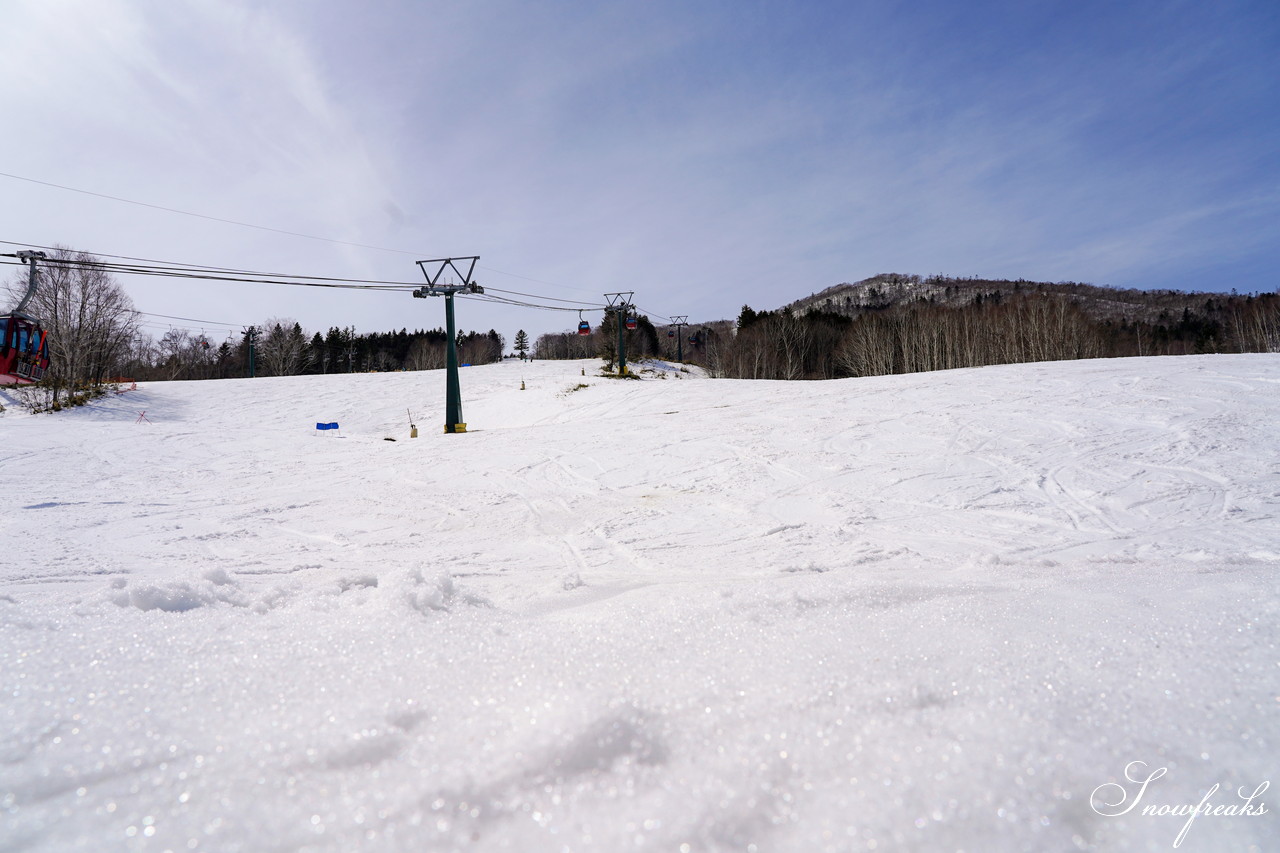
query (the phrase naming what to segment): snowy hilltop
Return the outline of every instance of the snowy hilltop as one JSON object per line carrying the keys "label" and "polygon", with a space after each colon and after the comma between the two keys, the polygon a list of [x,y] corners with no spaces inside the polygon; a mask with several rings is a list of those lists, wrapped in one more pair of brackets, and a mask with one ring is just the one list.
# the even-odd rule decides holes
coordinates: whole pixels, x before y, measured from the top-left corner
{"label": "snowy hilltop", "polygon": [[[467,434],[443,435],[444,371],[153,383],[55,415],[0,414],[1,476],[10,504],[0,521],[0,850],[553,851],[1169,850],[1244,850],[1280,836],[1271,790],[1246,798],[1276,775],[1280,537],[1280,356],[1262,354],[1052,362],[809,383],[717,380],[667,367],[630,382],[598,377],[599,361],[490,364],[461,371]],[[1223,811],[1176,816],[1202,802]]]}

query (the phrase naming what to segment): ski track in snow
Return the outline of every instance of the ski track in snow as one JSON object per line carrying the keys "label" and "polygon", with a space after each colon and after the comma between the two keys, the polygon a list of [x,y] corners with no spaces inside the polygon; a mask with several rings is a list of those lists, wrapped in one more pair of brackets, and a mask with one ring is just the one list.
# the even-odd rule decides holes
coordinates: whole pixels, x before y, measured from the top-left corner
{"label": "ski track in snow", "polygon": [[[1280,564],[1280,355],[1237,355],[1038,364],[818,383],[716,381],[668,370],[633,383],[600,378],[597,362],[504,363],[462,371],[468,435],[440,435],[443,372],[151,384],[56,416],[0,415],[0,478],[12,500],[0,529],[0,850],[60,850],[1075,850],[1169,850],[1183,820],[1095,813],[1089,795],[1135,760],[1170,768],[1153,803],[1196,803],[1215,782],[1228,792],[1273,778],[1280,730],[1275,571]],[[1198,818],[1181,850],[1262,849],[1279,835],[1274,811],[1260,818]],[[342,435],[316,433],[314,422],[335,420]],[[422,431],[410,441],[406,408]]]}

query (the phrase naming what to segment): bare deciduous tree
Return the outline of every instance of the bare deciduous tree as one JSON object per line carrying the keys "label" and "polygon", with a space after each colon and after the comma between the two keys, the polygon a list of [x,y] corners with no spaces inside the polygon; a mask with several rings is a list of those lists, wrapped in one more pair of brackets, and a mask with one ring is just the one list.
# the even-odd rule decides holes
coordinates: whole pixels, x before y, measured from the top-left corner
{"label": "bare deciduous tree", "polygon": [[442,341],[436,341],[423,337],[414,341],[410,346],[405,363],[406,370],[422,370],[443,369],[446,365],[446,343]]}
{"label": "bare deciduous tree", "polygon": [[262,335],[256,347],[257,360],[264,375],[277,376],[295,375],[302,373],[307,366],[308,351],[307,337],[299,323],[291,318],[271,318],[261,326]]}
{"label": "bare deciduous tree", "polygon": [[598,331],[587,335],[581,335],[574,333],[547,333],[539,336],[533,347],[533,357],[539,359],[585,359],[597,355],[600,348]]}

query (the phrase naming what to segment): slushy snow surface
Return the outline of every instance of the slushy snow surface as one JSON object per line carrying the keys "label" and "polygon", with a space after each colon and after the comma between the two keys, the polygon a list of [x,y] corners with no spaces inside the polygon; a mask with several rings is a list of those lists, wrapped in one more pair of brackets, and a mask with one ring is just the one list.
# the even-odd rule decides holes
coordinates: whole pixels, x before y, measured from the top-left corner
{"label": "slushy snow surface", "polygon": [[[663,367],[634,382],[597,377],[598,362],[506,363],[462,370],[467,435],[442,435],[443,372],[155,383],[56,416],[0,416],[0,543],[0,848],[7,850],[484,851],[1169,850],[1187,818],[1140,814],[1142,806],[1201,803],[1229,805],[1276,776],[1280,739],[1277,580],[1280,559],[1280,356],[1244,355],[1051,363],[816,383],[713,380]],[[1180,850],[1271,850],[1280,833],[1270,791],[1264,816],[1197,816]],[[1108,817],[1096,804],[1138,792],[1125,770],[1167,768],[1130,813]],[[409,408],[422,434],[409,439]]]}

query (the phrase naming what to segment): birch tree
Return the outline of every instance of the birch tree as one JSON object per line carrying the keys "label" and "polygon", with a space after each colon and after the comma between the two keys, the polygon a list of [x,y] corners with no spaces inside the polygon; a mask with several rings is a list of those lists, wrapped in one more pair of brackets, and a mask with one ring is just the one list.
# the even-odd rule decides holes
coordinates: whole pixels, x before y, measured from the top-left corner
{"label": "birch tree", "polygon": [[271,318],[261,327],[263,331],[256,349],[257,359],[264,374],[275,376],[296,375],[302,373],[307,364],[308,349],[306,336],[298,322],[292,319]]}

